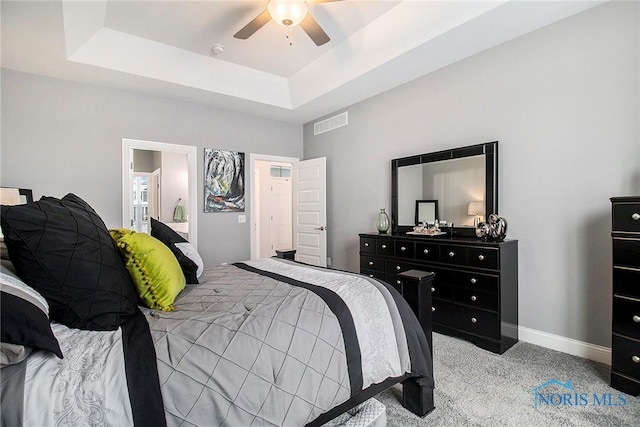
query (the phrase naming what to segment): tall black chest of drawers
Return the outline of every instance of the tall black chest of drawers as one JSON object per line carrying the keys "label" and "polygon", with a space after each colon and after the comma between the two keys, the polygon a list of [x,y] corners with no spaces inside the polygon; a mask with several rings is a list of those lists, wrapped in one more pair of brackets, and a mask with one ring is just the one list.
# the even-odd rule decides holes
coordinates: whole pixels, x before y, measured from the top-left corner
{"label": "tall black chest of drawers", "polygon": [[401,272],[413,269],[437,273],[431,285],[432,297],[433,331],[464,338],[489,351],[502,353],[518,341],[518,248],[516,240],[506,240],[502,242],[486,242],[472,238],[450,238],[403,235],[372,234],[360,234],[360,273],[381,279],[398,288],[402,288],[402,279],[397,276]]}
{"label": "tall black chest of drawers", "polygon": [[611,385],[615,388],[632,395],[640,395],[640,197],[611,197],[612,207],[612,247],[613,269],[612,356],[611,375]]}

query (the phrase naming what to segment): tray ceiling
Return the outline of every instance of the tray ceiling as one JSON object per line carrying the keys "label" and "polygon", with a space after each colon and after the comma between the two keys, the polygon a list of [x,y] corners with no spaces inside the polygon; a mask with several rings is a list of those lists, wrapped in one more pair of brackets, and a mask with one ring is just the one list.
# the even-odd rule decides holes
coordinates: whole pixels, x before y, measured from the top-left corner
{"label": "tray ceiling", "polygon": [[[310,4],[310,12],[331,39],[327,44],[317,47],[298,26],[291,29],[292,46],[285,37],[285,28],[271,21],[246,40],[235,39],[232,35],[266,8],[267,1],[98,1],[2,1],[2,67],[41,75],[158,95],[293,122],[304,123],[399,85],[494,46],[597,5],[604,1],[374,1],[348,0]],[[213,54],[212,47],[217,44],[224,46],[224,53]]]}

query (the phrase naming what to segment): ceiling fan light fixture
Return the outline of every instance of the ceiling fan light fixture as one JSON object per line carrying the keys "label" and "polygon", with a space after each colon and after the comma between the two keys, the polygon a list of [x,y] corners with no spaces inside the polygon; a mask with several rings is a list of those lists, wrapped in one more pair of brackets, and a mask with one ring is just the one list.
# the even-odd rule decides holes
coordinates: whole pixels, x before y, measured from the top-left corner
{"label": "ceiling fan light fixture", "polygon": [[308,12],[308,6],[304,0],[272,0],[267,4],[267,9],[270,15],[275,22],[283,26],[288,27],[298,25],[304,19]]}

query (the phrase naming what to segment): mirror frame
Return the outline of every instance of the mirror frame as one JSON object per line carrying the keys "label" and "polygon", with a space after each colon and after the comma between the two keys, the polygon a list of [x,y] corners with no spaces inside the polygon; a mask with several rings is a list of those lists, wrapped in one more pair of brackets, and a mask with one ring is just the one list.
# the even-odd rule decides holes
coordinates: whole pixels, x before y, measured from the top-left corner
{"label": "mirror frame", "polygon": [[[491,213],[498,213],[498,140],[469,146],[395,159],[391,160],[391,218],[392,226],[391,230],[393,235],[402,234],[412,230],[413,226],[397,225],[398,197],[398,167],[438,162],[439,161],[481,155],[485,155],[485,212],[487,216]],[[475,227],[457,227],[453,225],[452,236],[468,236],[475,237]]]}

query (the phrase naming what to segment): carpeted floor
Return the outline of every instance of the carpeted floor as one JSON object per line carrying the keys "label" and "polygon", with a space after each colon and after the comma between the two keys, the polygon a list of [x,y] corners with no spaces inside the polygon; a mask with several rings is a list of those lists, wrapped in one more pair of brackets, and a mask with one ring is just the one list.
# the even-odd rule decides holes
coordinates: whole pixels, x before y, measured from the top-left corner
{"label": "carpeted floor", "polygon": [[[435,410],[424,418],[420,418],[405,410],[400,404],[401,388],[397,386],[375,397],[386,406],[387,426],[555,426],[640,426],[640,397],[625,395],[620,398],[619,392],[609,386],[610,366],[527,343],[520,342],[501,356],[481,349],[468,342],[439,334],[434,334]],[[566,385],[570,381],[571,391],[555,383],[541,388],[540,392],[553,404],[546,404],[541,399],[538,408],[534,408],[534,389],[554,379]]]}

